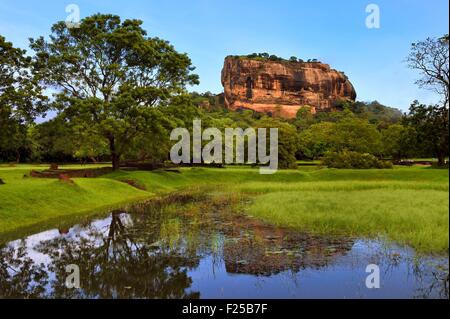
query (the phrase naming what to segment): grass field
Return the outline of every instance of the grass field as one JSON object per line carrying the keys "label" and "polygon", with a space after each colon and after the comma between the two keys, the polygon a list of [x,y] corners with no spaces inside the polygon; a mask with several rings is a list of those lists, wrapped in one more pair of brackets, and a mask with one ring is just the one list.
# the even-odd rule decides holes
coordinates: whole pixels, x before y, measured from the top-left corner
{"label": "grass field", "polygon": [[[229,167],[224,169],[194,168],[182,168],[179,173],[171,172],[118,171],[95,179],[74,179],[75,184],[71,185],[55,180],[45,180],[22,177],[32,169],[46,168],[21,165],[15,167],[0,167],[0,177],[6,184],[0,186],[0,233],[9,232],[46,221],[60,221],[76,215],[88,215],[101,209],[183,189],[200,188],[204,191],[226,194],[242,194],[250,199],[251,203],[239,208],[253,216],[275,224],[314,232],[373,237],[381,236],[400,243],[409,244],[421,252],[448,253],[449,235],[448,170],[419,167],[403,167],[390,170],[349,170],[319,169],[313,166],[306,166],[296,170],[284,170],[272,175],[259,175],[257,169],[242,167]],[[146,191],[137,189],[120,181],[131,179],[146,187]]]}
{"label": "grass field", "polygon": [[[32,169],[44,169],[49,167],[20,165],[16,167],[0,167],[0,177],[6,184],[0,186],[0,234],[21,228],[52,221],[59,224],[62,218],[78,215],[85,215],[140,199],[150,197],[150,193],[139,190],[121,182],[105,178],[89,179],[74,179],[75,183],[71,185],[54,179],[23,178]],[[78,165],[64,168],[79,168]]]}

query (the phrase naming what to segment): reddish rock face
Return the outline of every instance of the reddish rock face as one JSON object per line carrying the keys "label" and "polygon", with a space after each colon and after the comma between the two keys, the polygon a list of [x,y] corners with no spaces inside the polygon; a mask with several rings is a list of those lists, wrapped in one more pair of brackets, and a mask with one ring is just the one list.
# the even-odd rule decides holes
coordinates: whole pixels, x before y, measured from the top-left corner
{"label": "reddish rock face", "polygon": [[298,110],[307,105],[311,107],[312,112],[334,109],[335,103],[340,100],[356,100],[356,93],[353,86],[345,75],[341,72],[331,69],[329,65],[316,62],[299,62],[259,60],[250,58],[229,56],[225,60],[222,72],[222,85],[224,86],[225,104],[230,109],[235,110],[244,108],[289,118],[295,117]]}

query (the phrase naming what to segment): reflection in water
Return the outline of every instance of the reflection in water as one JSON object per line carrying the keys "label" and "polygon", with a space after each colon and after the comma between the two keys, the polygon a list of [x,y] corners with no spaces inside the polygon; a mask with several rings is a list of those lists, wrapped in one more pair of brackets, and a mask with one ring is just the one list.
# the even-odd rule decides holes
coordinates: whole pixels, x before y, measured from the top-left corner
{"label": "reflection in water", "polygon": [[[313,236],[267,225],[240,215],[230,213],[230,207],[225,200],[206,199],[189,204],[194,199],[184,198],[178,204],[159,202],[137,207],[129,212],[114,212],[107,218],[95,221],[85,226],[75,226],[69,229],[48,231],[6,244],[0,248],[0,298],[218,298],[225,297],[248,298],[268,297],[275,298],[307,298],[312,297],[335,298],[375,298],[379,297],[424,298],[448,298],[448,258],[416,258],[411,250],[398,247],[389,247],[378,241],[366,241]],[[369,289],[365,288],[366,266],[372,263],[379,265],[381,270],[381,289]],[[81,289],[69,289],[65,287],[66,266],[72,264],[79,265],[81,280]]]}

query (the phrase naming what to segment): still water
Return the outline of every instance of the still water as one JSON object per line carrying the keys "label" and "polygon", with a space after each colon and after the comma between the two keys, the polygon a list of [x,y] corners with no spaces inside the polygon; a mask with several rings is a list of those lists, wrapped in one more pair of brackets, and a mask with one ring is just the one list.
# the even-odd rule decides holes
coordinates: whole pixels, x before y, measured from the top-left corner
{"label": "still water", "polygon": [[[448,257],[417,257],[411,249],[387,244],[381,241],[316,236],[271,226],[237,213],[230,213],[226,203],[204,201],[189,205],[160,202],[137,206],[127,211],[114,211],[109,216],[62,229],[53,229],[0,245],[0,298],[368,298],[448,298]],[[380,289],[366,288],[366,266],[373,263],[380,267]],[[80,289],[66,288],[66,265],[78,265],[80,272]]]}

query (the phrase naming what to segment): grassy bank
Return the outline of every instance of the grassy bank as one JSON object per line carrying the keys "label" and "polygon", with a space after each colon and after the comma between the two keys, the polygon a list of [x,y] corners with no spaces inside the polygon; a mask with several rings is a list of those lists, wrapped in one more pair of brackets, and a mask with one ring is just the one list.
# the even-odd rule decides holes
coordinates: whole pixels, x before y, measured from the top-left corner
{"label": "grassy bank", "polygon": [[281,171],[274,175],[259,175],[255,170],[242,168],[212,169],[184,169],[181,174],[168,173],[126,172],[112,173],[109,178],[134,178],[151,190],[164,192],[197,185],[211,184],[210,190],[248,194],[252,199],[252,204],[242,208],[248,214],[274,224],[319,233],[374,237],[380,236],[404,244],[408,244],[422,252],[448,252],[449,236],[448,170],[433,169],[425,167],[403,167],[392,170],[342,170],[309,168]]}
{"label": "grassy bank", "polygon": [[448,192],[425,189],[394,188],[387,188],[352,190],[326,190],[322,188],[320,192],[314,191],[301,191],[301,193],[291,190],[287,192],[273,192],[255,198],[255,202],[248,210],[249,214],[275,224],[326,234],[339,234],[369,237],[385,236],[394,241],[411,245],[421,252],[438,251],[445,252],[448,248]]}
{"label": "grassy bank", "polygon": [[[101,207],[189,188],[201,188],[205,191],[243,194],[252,199],[250,204],[242,208],[246,213],[274,224],[321,233],[329,233],[371,237],[382,236],[401,243],[409,244],[423,252],[448,252],[448,191],[448,171],[423,167],[404,167],[391,170],[345,170],[319,169],[315,167],[302,167],[298,170],[285,170],[273,175],[259,175],[257,168],[231,167],[225,169],[185,168],[177,172],[118,171],[96,179],[74,179],[76,185],[68,185],[55,180],[41,180],[21,177],[31,168],[20,166],[15,168],[0,167],[0,176],[7,184],[0,186],[0,233],[56,217],[62,218],[75,214],[87,214]],[[133,180],[145,187],[146,191],[137,189],[122,182],[124,180]]]}
{"label": "grassy bank", "polygon": [[[10,232],[24,227],[28,227],[51,220],[57,223],[61,219],[78,215],[86,215],[110,207],[120,205],[151,196],[150,193],[139,190],[121,182],[105,178],[89,179],[74,179],[74,184],[70,184],[53,179],[27,178],[23,176],[29,173],[30,169],[41,169],[45,167],[21,165],[17,167],[0,167],[0,177],[6,184],[0,186],[0,233]],[[75,166],[71,168],[80,168]]]}

